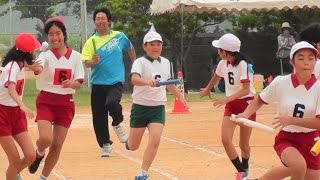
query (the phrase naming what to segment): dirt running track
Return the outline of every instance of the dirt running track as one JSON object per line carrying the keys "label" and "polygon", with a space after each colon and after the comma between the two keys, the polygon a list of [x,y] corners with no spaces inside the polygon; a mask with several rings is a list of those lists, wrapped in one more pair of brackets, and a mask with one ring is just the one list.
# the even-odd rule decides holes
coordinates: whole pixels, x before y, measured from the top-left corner
{"label": "dirt running track", "polygon": [[[220,128],[223,112],[223,108],[213,108],[211,102],[198,102],[194,103],[190,103],[190,109],[193,113],[174,115],[168,113],[166,125],[163,135],[158,154],[149,173],[151,180],[167,180],[165,179],[188,180],[206,179],[209,180],[230,180],[234,179],[235,170],[225,153],[220,140]],[[113,147],[112,156],[108,158],[100,158],[100,149],[97,145],[92,127],[90,110],[88,106],[87,108],[78,108],[76,116],[74,120],[63,148],[60,160],[48,179],[53,180],[127,180],[132,180],[140,167],[144,150],[147,140],[148,134],[146,133],[143,139],[142,145],[138,151],[132,152],[125,150],[124,145],[117,140],[115,133],[111,129],[111,136],[114,141]],[[274,165],[281,165],[272,147],[273,143],[274,135],[254,129],[251,140],[252,152],[250,163],[250,178],[257,177]],[[275,106],[270,105],[262,108],[258,114],[258,121],[270,125],[270,119],[275,116]],[[7,164],[6,156],[1,148],[0,153],[0,179],[5,179],[5,171]],[[22,172],[23,180],[37,180],[43,165],[40,165],[40,170],[34,175],[30,175],[26,169]],[[124,103],[125,124],[128,131],[129,120],[130,103]],[[29,130],[35,143],[37,132],[36,124],[30,120],[29,123]],[[238,143],[238,128],[234,138],[235,145]],[[173,106],[169,103],[166,110],[170,112]]]}

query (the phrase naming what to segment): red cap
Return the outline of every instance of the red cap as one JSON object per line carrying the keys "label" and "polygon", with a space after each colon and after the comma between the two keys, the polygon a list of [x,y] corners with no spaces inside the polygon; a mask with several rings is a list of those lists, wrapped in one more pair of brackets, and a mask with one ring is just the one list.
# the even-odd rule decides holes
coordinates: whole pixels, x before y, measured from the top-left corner
{"label": "red cap", "polygon": [[21,33],[17,35],[15,39],[15,43],[16,49],[24,52],[31,53],[37,49],[41,47],[41,45],[39,41],[30,33]]}
{"label": "red cap", "polygon": [[63,18],[59,16],[53,16],[55,17],[51,17],[46,21],[45,25],[46,24],[53,21],[57,21],[61,23],[65,26],[65,23]]}

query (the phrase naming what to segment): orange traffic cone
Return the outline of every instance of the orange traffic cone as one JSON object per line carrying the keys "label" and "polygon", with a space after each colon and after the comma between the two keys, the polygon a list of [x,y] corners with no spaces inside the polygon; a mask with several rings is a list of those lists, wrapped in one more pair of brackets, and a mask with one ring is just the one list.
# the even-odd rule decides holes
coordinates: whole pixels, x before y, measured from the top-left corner
{"label": "orange traffic cone", "polygon": [[[179,114],[190,113],[188,109],[186,109],[182,103],[176,98],[175,97],[174,104],[174,108],[171,113],[172,114]],[[183,96],[184,98],[184,84],[182,71],[178,71],[178,79],[181,79],[180,84],[177,84],[177,87],[179,91]]]}

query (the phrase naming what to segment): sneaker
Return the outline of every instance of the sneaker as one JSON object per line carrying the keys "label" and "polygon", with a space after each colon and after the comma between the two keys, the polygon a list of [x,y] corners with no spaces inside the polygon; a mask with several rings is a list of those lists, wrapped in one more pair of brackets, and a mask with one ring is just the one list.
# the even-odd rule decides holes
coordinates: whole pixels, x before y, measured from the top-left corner
{"label": "sneaker", "polygon": [[147,175],[144,175],[140,176],[135,176],[135,180],[149,180],[148,176]]}
{"label": "sneaker", "polygon": [[16,179],[17,180],[22,180],[22,178],[20,174],[17,174]]}
{"label": "sneaker", "polygon": [[128,135],[121,124],[120,124],[116,126],[113,126],[113,128],[118,137],[119,141],[123,143],[125,143],[127,141],[128,137]]}
{"label": "sneaker", "polygon": [[247,177],[245,172],[236,172],[236,176],[235,180],[247,180]]}
{"label": "sneaker", "polygon": [[44,157],[44,155],[42,156],[38,155],[38,154],[37,152],[36,159],[28,168],[29,172],[32,174],[34,174],[37,170],[40,164],[40,163]]}
{"label": "sneaker", "polygon": [[110,157],[112,149],[112,146],[108,143],[106,144],[104,144],[102,148],[101,157]]}

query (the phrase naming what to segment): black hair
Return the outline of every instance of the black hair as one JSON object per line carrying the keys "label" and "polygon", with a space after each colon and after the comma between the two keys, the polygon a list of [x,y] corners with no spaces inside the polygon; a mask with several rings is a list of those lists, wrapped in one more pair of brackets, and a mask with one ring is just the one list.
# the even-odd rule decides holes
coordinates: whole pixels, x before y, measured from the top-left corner
{"label": "black hair", "polygon": [[312,24],[307,27],[301,32],[299,36],[300,36],[300,41],[306,41],[314,46],[316,46],[317,43],[320,42],[320,24],[316,23],[314,24]]}
{"label": "black hair", "polygon": [[26,61],[27,64],[32,65],[33,63],[32,59],[33,60],[35,58],[33,54],[32,53],[24,52],[20,50],[17,50],[16,45],[9,50],[3,59],[2,62],[1,66],[4,67],[11,61],[22,62]]}
{"label": "black hair", "polygon": [[50,28],[54,25],[55,25],[59,28],[60,28],[64,36],[64,42],[68,41],[67,40],[67,35],[66,28],[62,22],[55,20],[53,20],[45,24],[44,30],[47,35],[48,35]]}
{"label": "black hair", "polygon": [[112,16],[109,10],[105,7],[101,7],[97,9],[96,9],[93,14],[93,21],[95,21],[96,15],[101,12],[106,14],[107,17],[109,22],[110,21],[112,20]]}
{"label": "black hair", "polygon": [[226,51],[225,49],[226,53],[230,54],[230,55],[235,57],[234,62],[233,62],[236,67],[241,61],[242,60],[243,60],[248,64],[253,64],[253,62],[252,58],[251,58],[247,55],[245,53],[239,52],[234,52]]}

